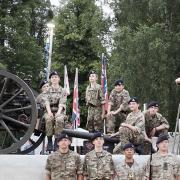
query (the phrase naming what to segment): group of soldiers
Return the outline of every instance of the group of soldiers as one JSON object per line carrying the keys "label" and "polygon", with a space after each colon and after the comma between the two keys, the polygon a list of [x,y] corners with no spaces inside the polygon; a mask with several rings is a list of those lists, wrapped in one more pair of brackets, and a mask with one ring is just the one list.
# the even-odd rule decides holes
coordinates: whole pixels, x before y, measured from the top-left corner
{"label": "group of soldiers", "polygon": [[[84,163],[81,162],[79,155],[69,150],[69,145],[72,143],[70,137],[66,134],[61,134],[62,130],[68,126],[68,119],[66,113],[66,107],[67,95],[65,90],[60,85],[60,77],[56,70],[49,75],[49,82],[43,80],[40,86],[42,93],[37,98],[37,102],[44,110],[43,118],[45,119],[45,126],[47,138],[48,138],[47,151],[56,151],[48,157],[46,168],[47,172],[46,176],[47,180],[84,179],[100,180],[107,179],[147,179],[150,177],[164,179],[170,179],[169,173],[171,175],[171,179],[175,179],[179,178],[179,165],[177,161],[174,161],[174,156],[169,155],[168,150],[168,135],[169,124],[167,120],[158,112],[159,108],[158,102],[152,100],[148,105],[147,110],[143,112],[139,109],[140,103],[138,97],[130,97],[129,92],[125,88],[123,80],[117,80],[114,85],[114,89],[111,91],[109,99],[107,112],[105,112],[105,101],[101,86],[97,83],[98,79],[98,74],[94,71],[90,71],[89,76],[89,84],[86,90],[86,103],[88,107],[88,112],[86,128],[88,131],[94,133],[94,137],[91,139],[95,149],[85,155]],[[116,167],[113,162],[111,154],[103,150],[104,138],[102,134],[104,123],[105,120],[107,135],[111,137],[115,136],[119,137],[119,144],[116,145],[113,151],[114,154],[125,154],[125,161],[124,161]],[[138,166],[133,158],[134,153],[144,154],[144,144],[148,143],[152,144],[153,137],[159,138],[155,144],[155,148],[158,147],[159,151],[151,156],[149,163],[145,168],[150,167],[148,171],[143,170],[145,169],[138,170]],[[147,153],[151,154],[154,149],[150,148],[151,150]],[[159,171],[157,167],[162,168],[163,172]],[[54,144],[52,140],[53,134],[55,138]],[[146,174],[150,171],[149,175]],[[138,153],[138,148],[140,149]]]}
{"label": "group of soldiers", "polygon": [[46,171],[46,180],[180,180],[180,165],[178,160],[176,156],[169,153],[168,150],[168,145],[169,141],[167,135],[162,135],[158,137],[156,144],[158,148],[158,152],[152,155],[148,160],[143,166],[136,161],[134,157],[135,149],[134,145],[131,143],[124,144],[123,148],[124,158],[119,160],[118,158],[118,163],[114,161],[111,154],[105,150],[103,150],[104,136],[101,132],[95,133],[91,140],[92,144],[94,145],[94,149],[85,155],[84,159],[81,159],[79,154],[70,150],[69,146],[71,143],[71,138],[66,134],[60,134],[57,141],[59,147],[57,151],[49,155],[47,160],[45,169]]}

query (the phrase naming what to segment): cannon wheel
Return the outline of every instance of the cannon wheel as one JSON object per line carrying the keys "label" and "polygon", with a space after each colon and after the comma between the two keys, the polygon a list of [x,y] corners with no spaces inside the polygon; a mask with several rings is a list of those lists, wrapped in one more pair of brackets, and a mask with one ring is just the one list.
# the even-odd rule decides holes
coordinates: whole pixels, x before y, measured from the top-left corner
{"label": "cannon wheel", "polygon": [[[33,94],[31,90],[25,82],[15,75],[12,74],[3,70],[0,70],[0,133],[1,131],[0,140],[0,154],[21,153],[21,149],[22,145],[26,143],[31,136],[34,130],[36,122],[37,116],[37,109],[35,99]],[[35,148],[33,145],[33,149]]]}

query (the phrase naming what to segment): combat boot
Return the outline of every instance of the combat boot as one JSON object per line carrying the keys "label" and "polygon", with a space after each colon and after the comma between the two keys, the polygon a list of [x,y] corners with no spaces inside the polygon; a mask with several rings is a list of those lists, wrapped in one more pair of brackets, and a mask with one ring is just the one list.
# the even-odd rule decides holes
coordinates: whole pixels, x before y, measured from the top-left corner
{"label": "combat boot", "polygon": [[54,151],[57,151],[58,147],[58,143],[57,145],[58,141],[57,143],[57,138],[55,138],[54,145]]}
{"label": "combat boot", "polygon": [[47,151],[53,151],[53,147],[52,136],[48,136],[50,137],[46,137],[48,138]]}

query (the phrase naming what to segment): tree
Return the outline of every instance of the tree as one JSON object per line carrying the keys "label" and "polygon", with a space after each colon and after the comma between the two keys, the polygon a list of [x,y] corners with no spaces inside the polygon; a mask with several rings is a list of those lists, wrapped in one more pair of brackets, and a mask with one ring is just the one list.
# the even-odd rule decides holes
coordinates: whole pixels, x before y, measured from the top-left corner
{"label": "tree", "polygon": [[[84,99],[85,95],[85,89],[87,85],[88,73],[90,69],[94,69],[100,72],[100,61],[101,53],[106,51],[105,47],[103,47],[102,42],[105,41],[104,35],[108,32],[109,23],[109,19],[104,19],[102,12],[95,4],[94,0],[88,1],[90,0],[69,0],[66,4],[59,9],[58,15],[55,19],[56,26],[55,33],[54,47],[53,58],[53,67],[57,69],[61,72],[63,72],[64,65],[67,65],[68,68],[71,87],[72,89],[74,78],[75,70],[76,66],[79,70],[79,83],[80,99],[81,119],[86,119],[87,113],[85,107],[85,103]],[[71,104],[72,101],[69,101],[68,113],[70,113],[72,105]],[[71,97],[68,99],[72,99],[72,95]]]}
{"label": "tree", "polygon": [[120,0],[112,4],[115,12],[117,30],[114,35],[114,49],[111,60],[110,65],[111,80],[115,80],[117,78],[123,78],[132,96],[138,96],[142,103],[147,102],[153,99],[158,100],[160,103],[162,112],[168,119],[173,131],[179,100],[175,97],[180,96],[180,92],[175,85],[174,81],[180,69],[180,53],[178,49],[180,42],[180,27],[178,24],[180,17],[179,11],[180,9],[180,5],[179,1],[159,0],[134,1],[130,0],[126,1]]}
{"label": "tree", "polygon": [[37,81],[37,77],[39,76],[39,72],[43,69],[43,56],[44,40],[46,29],[46,24],[48,20],[52,18],[52,14],[50,8],[50,2],[44,0],[38,1],[34,0],[30,1],[26,0],[20,1],[22,0],[2,0],[0,3],[0,38],[1,36],[0,43],[0,63],[6,66],[7,70],[13,73],[18,74],[28,74],[33,76],[32,78]]}

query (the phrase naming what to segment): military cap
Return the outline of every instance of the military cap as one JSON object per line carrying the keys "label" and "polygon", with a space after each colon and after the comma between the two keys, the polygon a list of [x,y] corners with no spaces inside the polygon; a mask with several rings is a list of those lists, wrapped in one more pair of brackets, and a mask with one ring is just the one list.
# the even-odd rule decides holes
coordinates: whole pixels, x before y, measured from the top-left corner
{"label": "military cap", "polygon": [[149,109],[151,107],[159,107],[159,105],[157,101],[151,101],[148,105],[147,109],[148,108]]}
{"label": "military cap", "polygon": [[90,76],[92,74],[96,74],[97,76],[97,72],[95,70],[91,70],[88,75]]}
{"label": "military cap", "polygon": [[39,89],[41,89],[44,85],[48,83],[48,81],[46,80],[42,80],[39,85]]}
{"label": "military cap", "polygon": [[169,139],[168,135],[164,134],[163,134],[159,136],[157,140],[156,144],[158,144],[165,140],[168,140]]}
{"label": "military cap", "polygon": [[124,84],[123,80],[119,79],[120,80],[116,80],[114,85],[116,86],[119,85],[124,85]]}
{"label": "military cap", "polygon": [[137,97],[131,97],[128,103],[129,105],[130,102],[134,102],[139,103],[139,101]]}
{"label": "military cap", "polygon": [[132,143],[128,143],[123,146],[123,151],[124,151],[129,148],[133,148],[134,150],[134,145]]}
{"label": "military cap", "polygon": [[104,137],[104,135],[100,132],[96,132],[95,134],[94,132],[93,138],[92,136],[91,141],[93,141],[97,138],[100,137]]}
{"label": "military cap", "polygon": [[58,75],[60,78],[60,76],[57,71],[52,71],[49,76],[50,79],[53,75]]}
{"label": "military cap", "polygon": [[57,142],[58,142],[65,138],[65,139],[69,139],[71,142],[71,139],[67,134],[64,133],[60,134],[57,138]]}

